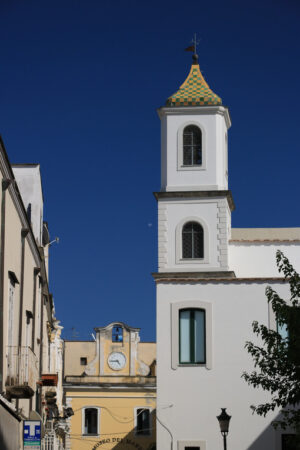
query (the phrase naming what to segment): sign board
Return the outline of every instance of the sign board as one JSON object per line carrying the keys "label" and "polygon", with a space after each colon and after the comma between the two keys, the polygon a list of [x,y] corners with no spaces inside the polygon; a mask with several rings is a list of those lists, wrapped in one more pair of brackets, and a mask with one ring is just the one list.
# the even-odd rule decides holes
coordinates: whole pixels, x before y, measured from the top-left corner
{"label": "sign board", "polygon": [[24,420],[23,425],[23,446],[24,450],[40,450],[41,448],[41,421],[35,420]]}

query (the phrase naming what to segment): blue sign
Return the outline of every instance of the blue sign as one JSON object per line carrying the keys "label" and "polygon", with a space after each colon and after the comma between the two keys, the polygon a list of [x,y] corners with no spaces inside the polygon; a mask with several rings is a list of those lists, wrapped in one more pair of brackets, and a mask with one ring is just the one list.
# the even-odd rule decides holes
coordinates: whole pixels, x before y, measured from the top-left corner
{"label": "blue sign", "polygon": [[23,423],[23,445],[24,449],[29,450],[40,450],[41,446],[41,421],[35,420],[25,420]]}

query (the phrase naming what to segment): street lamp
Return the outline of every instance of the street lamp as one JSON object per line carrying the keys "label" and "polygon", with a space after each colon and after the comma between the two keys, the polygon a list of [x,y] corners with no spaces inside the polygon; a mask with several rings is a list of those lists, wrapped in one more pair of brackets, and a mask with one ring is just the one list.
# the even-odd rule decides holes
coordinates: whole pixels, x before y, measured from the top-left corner
{"label": "street lamp", "polygon": [[221,413],[217,418],[219,422],[220,428],[221,433],[223,437],[224,446],[224,450],[227,450],[227,444],[226,439],[229,429],[229,424],[231,417],[226,412],[226,408],[221,408]]}

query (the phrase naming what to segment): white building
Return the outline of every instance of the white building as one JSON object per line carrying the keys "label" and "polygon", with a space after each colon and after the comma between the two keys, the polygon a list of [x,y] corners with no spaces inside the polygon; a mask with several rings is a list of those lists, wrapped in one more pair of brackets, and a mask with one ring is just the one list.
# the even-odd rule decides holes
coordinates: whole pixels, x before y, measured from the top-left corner
{"label": "white building", "polygon": [[42,424],[42,444],[45,449],[62,448],[66,430],[65,411],[63,407],[62,376],[62,356],[63,344],[60,334],[62,328],[56,318],[53,298],[49,290],[48,267],[49,246],[51,245],[47,224],[43,220],[43,200],[40,168],[38,164],[11,165],[2,141],[0,137],[0,188],[1,192],[0,235],[0,450],[16,450],[23,449],[23,420],[40,420]]}
{"label": "white building", "polygon": [[265,297],[265,289],[268,284],[288,299],[288,288],[277,271],[275,260],[276,249],[282,250],[297,270],[300,270],[300,228],[280,229],[231,229],[231,214],[235,206],[228,185],[228,162],[227,134],[231,124],[229,112],[218,96],[211,91],[202,76],[197,58],[194,54],[190,73],[178,91],[158,111],[161,122],[161,150],[162,158],[161,191],[155,194],[158,204],[158,272],[153,274],[157,287],[157,450],[215,450],[224,448],[216,417],[224,406],[232,417],[228,442],[229,450],[283,450],[281,432],[276,432],[270,423],[277,416],[278,410],[264,418],[251,414],[250,405],[263,403],[268,394],[259,389],[252,389],[241,377],[243,371],[252,372],[253,363],[244,346],[247,340],[256,341],[251,326],[254,319],[273,328],[277,325]]}

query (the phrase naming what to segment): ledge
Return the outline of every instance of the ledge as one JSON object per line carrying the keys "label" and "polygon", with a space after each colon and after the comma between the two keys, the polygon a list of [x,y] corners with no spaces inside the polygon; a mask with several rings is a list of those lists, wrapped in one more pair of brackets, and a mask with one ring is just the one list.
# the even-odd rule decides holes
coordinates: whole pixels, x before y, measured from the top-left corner
{"label": "ledge", "polygon": [[167,199],[179,198],[183,199],[188,198],[209,198],[222,197],[226,197],[231,211],[235,210],[235,206],[231,190],[213,190],[211,191],[173,191],[155,192],[153,193],[156,199],[156,200]]}
{"label": "ledge", "polygon": [[152,273],[153,278],[157,281],[161,280],[170,279],[170,278],[175,279],[194,279],[198,280],[207,279],[222,279],[235,278],[235,273],[232,271],[214,271],[210,272],[160,272]]}
{"label": "ledge", "polygon": [[151,273],[156,283],[224,283],[270,283],[274,282],[279,283],[285,283],[289,281],[282,277],[243,277],[237,278],[234,272],[229,271],[227,272],[181,272],[155,273]]}

